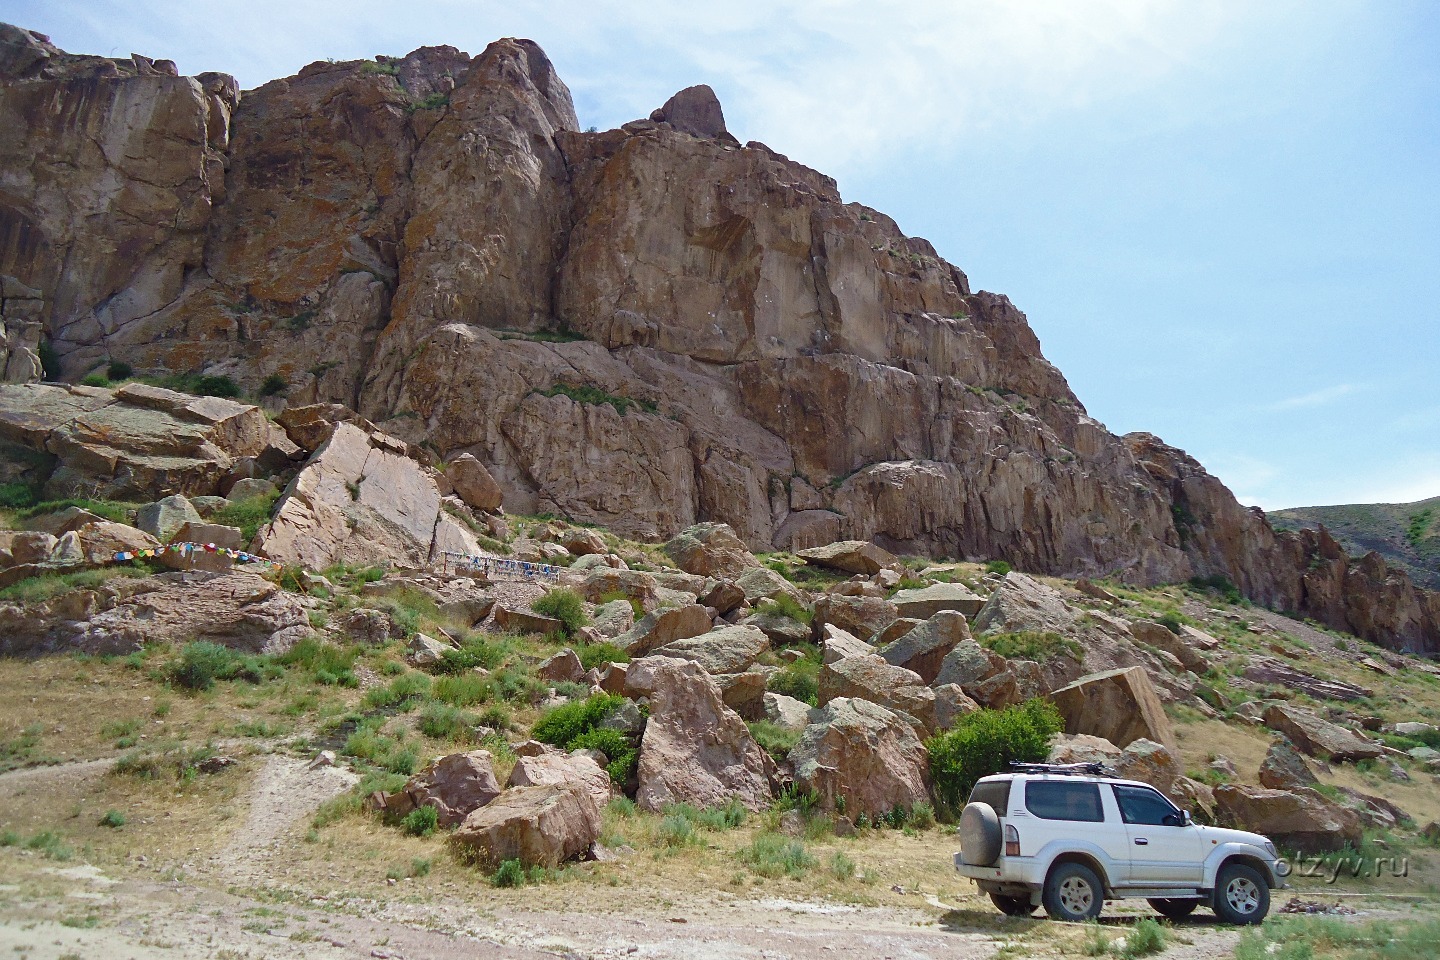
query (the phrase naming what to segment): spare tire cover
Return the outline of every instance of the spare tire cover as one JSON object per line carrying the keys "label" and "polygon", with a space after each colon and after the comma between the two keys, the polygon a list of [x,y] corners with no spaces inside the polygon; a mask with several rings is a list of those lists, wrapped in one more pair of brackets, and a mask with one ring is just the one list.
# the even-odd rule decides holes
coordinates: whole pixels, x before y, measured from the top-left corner
{"label": "spare tire cover", "polygon": [[971,864],[986,866],[994,864],[1000,857],[1002,846],[1002,833],[1000,821],[993,807],[986,803],[968,803],[962,812],[959,829],[963,862]]}

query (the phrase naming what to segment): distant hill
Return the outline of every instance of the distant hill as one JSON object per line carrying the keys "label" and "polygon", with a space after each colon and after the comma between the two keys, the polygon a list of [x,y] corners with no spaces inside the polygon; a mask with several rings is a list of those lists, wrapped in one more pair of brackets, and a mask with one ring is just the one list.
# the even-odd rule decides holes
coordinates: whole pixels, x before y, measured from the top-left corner
{"label": "distant hill", "polygon": [[1322,523],[1349,552],[1358,555],[1374,549],[1392,564],[1406,569],[1416,584],[1433,589],[1440,589],[1440,496],[1408,504],[1358,504],[1291,508],[1268,513],[1269,520],[1276,529],[1293,530],[1315,527]]}

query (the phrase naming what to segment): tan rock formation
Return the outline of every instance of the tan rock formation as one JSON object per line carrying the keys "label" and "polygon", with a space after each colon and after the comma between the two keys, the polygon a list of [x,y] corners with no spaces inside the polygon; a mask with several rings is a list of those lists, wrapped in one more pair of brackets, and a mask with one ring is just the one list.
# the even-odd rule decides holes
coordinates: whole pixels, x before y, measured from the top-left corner
{"label": "tan rock formation", "polygon": [[1131,667],[1087,675],[1064,687],[1052,692],[1051,696],[1065,720],[1065,733],[1084,733],[1104,738],[1122,748],[1143,737],[1178,753],[1178,744],[1173,727],[1143,667]]}
{"label": "tan rock formation", "polygon": [[517,859],[526,865],[537,865],[551,868],[586,853],[599,837],[601,826],[598,810],[585,784],[578,782],[509,788],[493,801],[471,812],[451,836],[449,841],[492,871],[508,860]]}
{"label": "tan rock formation", "polygon": [[837,801],[843,797],[846,816],[887,814],[897,807],[907,810],[927,799],[928,754],[909,724],[893,712],[866,700],[841,698],[827,704],[807,727],[789,755],[798,785],[807,790],[814,790],[828,808],[834,809]]}

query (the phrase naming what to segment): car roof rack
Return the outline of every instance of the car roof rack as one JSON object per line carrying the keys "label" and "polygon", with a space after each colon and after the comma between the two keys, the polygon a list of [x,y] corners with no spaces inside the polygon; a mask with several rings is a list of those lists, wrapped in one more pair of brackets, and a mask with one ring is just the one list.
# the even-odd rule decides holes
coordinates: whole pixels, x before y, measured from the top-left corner
{"label": "car roof rack", "polygon": [[1033,773],[1081,776],[1114,777],[1119,776],[1113,769],[1098,761],[1066,764],[1032,763],[1011,761],[1009,765],[1011,770],[1018,773]]}

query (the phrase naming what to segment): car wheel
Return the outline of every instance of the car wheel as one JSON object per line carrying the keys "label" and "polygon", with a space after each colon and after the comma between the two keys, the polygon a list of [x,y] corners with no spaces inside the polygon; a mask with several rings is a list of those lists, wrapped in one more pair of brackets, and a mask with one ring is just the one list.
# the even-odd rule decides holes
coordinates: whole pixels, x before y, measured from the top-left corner
{"label": "car wheel", "polygon": [[1031,904],[1031,899],[1028,895],[1018,896],[993,893],[989,896],[996,907],[1008,916],[1019,917],[1025,917],[1033,914],[1035,907]]}
{"label": "car wheel", "polygon": [[1152,908],[1166,917],[1172,919],[1182,919],[1190,915],[1199,906],[1201,901],[1197,899],[1152,898],[1147,901]]}
{"label": "car wheel", "polygon": [[1262,921],[1268,913],[1270,905],[1270,893],[1268,885],[1263,876],[1253,868],[1242,864],[1227,864],[1220,869],[1213,897],[1213,908],[1216,915],[1224,922],[1239,925],[1256,924]]}
{"label": "car wheel", "polygon": [[1090,920],[1099,916],[1103,906],[1104,893],[1102,884],[1093,870],[1079,863],[1063,863],[1052,869],[1045,883],[1042,899],[1046,912],[1052,919],[1074,922]]}

